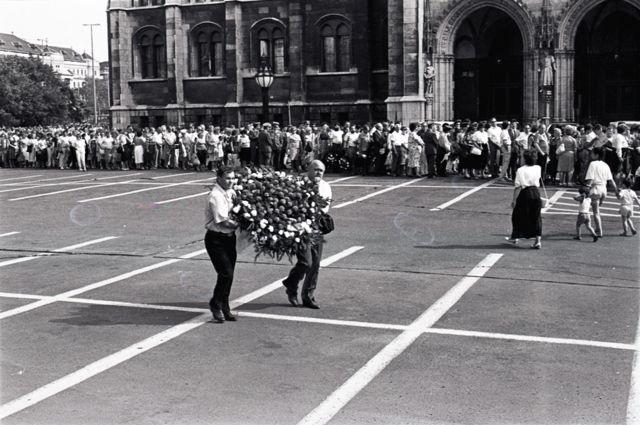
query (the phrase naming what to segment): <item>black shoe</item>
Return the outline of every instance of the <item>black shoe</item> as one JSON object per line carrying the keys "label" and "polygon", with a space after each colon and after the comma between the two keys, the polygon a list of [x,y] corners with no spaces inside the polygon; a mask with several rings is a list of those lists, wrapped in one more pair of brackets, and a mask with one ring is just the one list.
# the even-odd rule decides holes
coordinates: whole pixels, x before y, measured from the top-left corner
{"label": "black shoe", "polygon": [[286,292],[289,303],[294,307],[298,307],[301,305],[300,304],[297,297],[297,293],[291,291],[287,289]]}
{"label": "black shoe", "polygon": [[307,300],[303,300],[303,306],[309,308],[314,309],[318,309],[320,308],[318,304],[315,303],[315,301],[308,299]]}
{"label": "black shoe", "polygon": [[593,240],[593,242],[597,242],[599,238],[597,235],[593,235],[595,236],[592,236]]}
{"label": "black shoe", "polygon": [[219,309],[211,309],[212,314],[213,318],[212,321],[216,323],[224,323],[225,319],[225,318],[222,311]]}
{"label": "black shoe", "polygon": [[222,308],[222,312],[225,320],[228,321],[237,321],[237,316],[231,312],[231,309],[227,301]]}

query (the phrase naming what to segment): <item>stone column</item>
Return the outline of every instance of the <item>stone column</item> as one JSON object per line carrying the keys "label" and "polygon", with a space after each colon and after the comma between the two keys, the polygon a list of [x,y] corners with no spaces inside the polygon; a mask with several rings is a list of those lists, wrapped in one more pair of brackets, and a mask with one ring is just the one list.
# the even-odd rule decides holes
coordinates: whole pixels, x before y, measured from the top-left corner
{"label": "stone column", "polygon": [[525,122],[531,122],[544,114],[544,111],[540,111],[539,100],[539,85],[538,78],[539,56],[537,51],[531,52],[523,52],[523,103],[522,107],[523,113],[523,118]]}
{"label": "stone column", "polygon": [[227,1],[225,4],[225,25],[226,29],[225,50],[225,73],[227,85],[227,102],[225,106],[226,122],[239,124],[240,118],[238,113],[239,109],[239,105],[242,101],[243,95],[243,89],[242,70],[244,65],[242,62],[242,53],[245,49],[244,42],[242,36],[242,9],[241,4],[237,1]]}
{"label": "stone column", "polygon": [[184,122],[183,112],[184,98],[184,90],[183,81],[185,73],[186,63],[186,57],[183,47],[185,35],[182,26],[182,17],[181,10],[178,6],[177,0],[169,0],[165,9],[166,29],[167,80],[167,84],[173,95],[169,105],[167,105],[166,117],[169,124],[182,125]]}
{"label": "stone column", "polygon": [[127,12],[121,9],[118,13],[119,29],[120,29],[118,43],[120,79],[120,105],[129,107],[134,106],[131,91],[128,82],[134,78],[133,69],[133,56],[138,53],[133,50],[133,31],[130,25]]}
{"label": "stone column", "polygon": [[438,54],[433,56],[433,65],[436,71],[435,82],[434,80],[433,117],[429,119],[440,121],[454,119],[454,112],[453,108],[454,100],[454,56],[449,54]]}
{"label": "stone column", "polygon": [[572,122],[575,120],[574,111],[574,62],[575,52],[572,50],[561,50],[556,52],[555,59],[556,69],[555,82],[554,121],[565,121]]}
{"label": "stone column", "polygon": [[387,106],[387,115],[390,120],[399,120],[405,123],[423,121],[425,114],[424,81],[423,28],[424,0],[388,0],[389,24],[389,96],[386,100]]}

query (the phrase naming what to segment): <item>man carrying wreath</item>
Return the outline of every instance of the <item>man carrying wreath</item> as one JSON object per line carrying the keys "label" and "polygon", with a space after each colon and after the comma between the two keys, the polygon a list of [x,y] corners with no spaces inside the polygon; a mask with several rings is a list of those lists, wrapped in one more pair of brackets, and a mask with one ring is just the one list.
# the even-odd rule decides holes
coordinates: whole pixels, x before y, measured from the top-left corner
{"label": "man carrying wreath", "polygon": [[[323,248],[323,242],[316,244],[311,244],[303,251],[297,253],[297,262],[290,272],[288,277],[282,282],[285,287],[288,300],[292,306],[296,307],[300,305],[297,296],[299,283],[304,277],[304,282],[302,287],[301,296],[303,306],[314,309],[320,309],[315,300],[314,295],[317,284],[318,277]],[[327,201],[327,205],[322,208],[323,213],[328,214],[332,196],[332,192],[330,186],[323,178],[325,170],[325,166],[320,160],[315,160],[310,163],[308,173],[308,177],[318,185],[318,191],[320,196]]]}
{"label": "man carrying wreath", "polygon": [[208,302],[212,313],[214,322],[221,323],[225,321],[236,321],[236,317],[231,311],[229,304],[230,291],[232,286],[237,255],[235,230],[239,225],[229,216],[233,205],[233,192],[231,188],[236,178],[234,170],[230,168],[222,167],[217,170],[217,179],[209,195],[205,211],[206,224],[205,247],[217,274],[217,280],[212,299]]}

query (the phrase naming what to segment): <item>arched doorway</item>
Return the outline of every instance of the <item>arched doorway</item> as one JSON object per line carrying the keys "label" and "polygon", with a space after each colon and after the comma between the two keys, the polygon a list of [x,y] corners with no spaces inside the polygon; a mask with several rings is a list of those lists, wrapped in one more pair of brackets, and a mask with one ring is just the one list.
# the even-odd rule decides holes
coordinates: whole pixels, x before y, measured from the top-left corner
{"label": "arched doorway", "polygon": [[522,35],[515,21],[506,13],[494,7],[483,7],[475,11],[465,18],[458,29],[454,43],[454,118],[486,119],[494,116],[499,119],[522,118],[523,94],[523,42]]}
{"label": "arched doorway", "polygon": [[623,0],[611,0],[601,3],[588,12],[578,27],[575,40],[575,107],[579,120],[606,123],[618,120],[640,120],[640,10]]}

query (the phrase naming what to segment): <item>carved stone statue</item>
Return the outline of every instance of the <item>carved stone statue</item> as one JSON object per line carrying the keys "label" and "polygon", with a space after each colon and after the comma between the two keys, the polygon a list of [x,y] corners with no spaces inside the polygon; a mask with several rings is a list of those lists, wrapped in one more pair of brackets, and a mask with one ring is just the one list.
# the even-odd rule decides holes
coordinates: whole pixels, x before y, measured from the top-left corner
{"label": "carved stone statue", "polygon": [[555,59],[553,55],[549,53],[547,53],[544,58],[541,62],[538,69],[539,77],[539,83],[540,87],[550,87],[554,85]]}
{"label": "carved stone statue", "polygon": [[430,61],[426,61],[426,65],[424,74],[425,82],[425,94],[428,95],[433,94],[433,85],[436,73],[435,68],[432,66]]}

